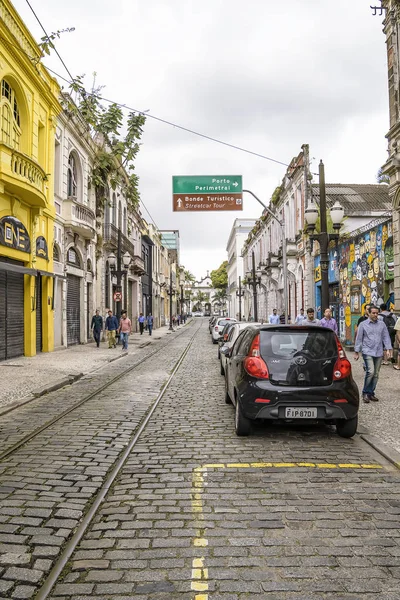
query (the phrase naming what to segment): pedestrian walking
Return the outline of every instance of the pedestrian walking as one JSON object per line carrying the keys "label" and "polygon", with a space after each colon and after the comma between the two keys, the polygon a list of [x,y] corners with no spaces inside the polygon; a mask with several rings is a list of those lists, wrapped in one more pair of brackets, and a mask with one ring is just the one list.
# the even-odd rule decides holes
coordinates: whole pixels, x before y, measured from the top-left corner
{"label": "pedestrian walking", "polygon": [[286,318],[285,311],[283,311],[281,315],[279,317],[279,323],[281,324],[285,324],[286,322]]}
{"label": "pedestrian walking", "polygon": [[96,343],[98,349],[100,345],[100,342],[101,334],[103,327],[103,318],[100,314],[100,312],[98,309],[95,311],[95,315],[93,315],[91,323],[91,330],[93,330],[93,337]]}
{"label": "pedestrian walking", "polygon": [[314,308],[311,307],[307,309],[307,315],[306,319],[301,322],[300,325],[305,326],[311,325],[315,326],[319,326],[320,324],[320,320],[315,318],[315,313]]}
{"label": "pedestrian walking", "polygon": [[397,362],[393,366],[394,369],[400,371],[400,316],[397,320],[394,328],[396,333],[395,342],[397,353]]}
{"label": "pedestrian walking", "polygon": [[129,336],[132,331],[132,327],[131,320],[127,316],[126,311],[122,311],[119,327],[119,332],[120,340],[122,344],[122,350],[128,350],[128,346]]}
{"label": "pedestrian walking", "polygon": [[305,320],[307,318],[305,314],[304,313],[304,308],[300,308],[300,312],[299,313],[296,317],[295,322],[296,325],[300,325],[304,319]]}
{"label": "pedestrian walking", "polygon": [[142,312],[141,312],[138,318],[139,327],[140,333],[140,335],[143,335],[143,332],[145,324],[145,318]]}
{"label": "pedestrian walking", "polygon": [[[387,310],[387,304],[381,304],[380,307],[379,319],[384,322],[388,330],[392,345],[392,347],[394,346],[396,335],[395,327],[397,319],[396,318],[391,311]],[[383,360],[382,363],[384,366],[390,364],[389,361]]]}
{"label": "pedestrian walking", "polygon": [[279,324],[280,322],[280,318],[278,314],[277,313],[277,309],[275,308],[274,307],[272,315],[269,316],[269,323],[272,324]]}
{"label": "pedestrian walking", "polygon": [[359,318],[355,327],[354,340],[354,344],[356,339],[358,328],[360,324],[361,323],[369,318],[369,310],[371,305],[370,304],[366,304],[364,308],[364,314]]}
{"label": "pedestrian walking", "polygon": [[338,328],[336,320],[332,317],[332,313],[330,308],[326,308],[324,312],[324,317],[321,319],[320,324],[322,326],[330,329],[334,331],[337,336],[338,334]]}
{"label": "pedestrian walking", "polygon": [[107,331],[108,345],[108,349],[116,348],[116,334],[119,326],[117,317],[113,314],[112,310],[108,310],[108,316],[105,323],[105,330]]}
{"label": "pedestrian walking", "polygon": [[154,323],[154,319],[151,313],[147,316],[147,326],[149,333],[150,337],[152,334],[152,332]]}
{"label": "pedestrian walking", "polygon": [[354,358],[358,360],[361,352],[364,362],[365,376],[362,394],[362,398],[365,403],[379,400],[374,393],[378,382],[380,369],[383,358],[387,359],[392,357],[392,346],[388,330],[384,322],[378,319],[379,311],[376,306],[371,305],[368,319],[360,323],[357,333]]}

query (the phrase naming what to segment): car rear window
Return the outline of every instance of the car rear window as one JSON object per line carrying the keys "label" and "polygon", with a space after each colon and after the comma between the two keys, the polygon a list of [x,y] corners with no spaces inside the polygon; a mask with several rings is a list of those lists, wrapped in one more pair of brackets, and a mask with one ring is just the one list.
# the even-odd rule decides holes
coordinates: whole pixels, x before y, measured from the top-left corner
{"label": "car rear window", "polygon": [[269,369],[270,380],[273,385],[312,386],[323,386],[332,384],[333,371],[338,352],[335,335],[330,329],[302,331],[300,327],[298,330],[273,330],[260,332],[260,352]]}
{"label": "car rear window", "polygon": [[232,319],[222,319],[218,321],[217,325],[221,327],[222,327],[229,323],[236,322]]}
{"label": "car rear window", "polygon": [[335,336],[331,330],[327,329],[323,331],[314,330],[310,331],[296,331],[292,330],[286,331],[260,331],[260,348],[261,354],[265,359],[276,358],[291,358],[298,352],[306,353],[312,359],[331,359],[337,356],[337,348]]}

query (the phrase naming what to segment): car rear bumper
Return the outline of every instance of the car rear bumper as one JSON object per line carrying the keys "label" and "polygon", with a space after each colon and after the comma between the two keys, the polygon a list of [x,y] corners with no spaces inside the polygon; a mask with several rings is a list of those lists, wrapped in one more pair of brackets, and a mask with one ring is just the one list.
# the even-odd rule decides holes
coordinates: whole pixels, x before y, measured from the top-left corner
{"label": "car rear bumper", "polygon": [[[336,382],[330,386],[315,388],[296,388],[286,387],[278,388],[267,382],[255,382],[251,385],[246,385],[246,391],[241,394],[239,390],[239,401],[244,414],[249,418],[254,419],[293,420],[285,416],[286,407],[303,408],[317,408],[316,420],[333,421],[340,419],[349,419],[357,416],[359,405],[359,396],[356,384],[352,380],[344,382]],[[261,400],[269,400],[268,404],[259,401]],[[301,421],[296,417],[295,421]]]}

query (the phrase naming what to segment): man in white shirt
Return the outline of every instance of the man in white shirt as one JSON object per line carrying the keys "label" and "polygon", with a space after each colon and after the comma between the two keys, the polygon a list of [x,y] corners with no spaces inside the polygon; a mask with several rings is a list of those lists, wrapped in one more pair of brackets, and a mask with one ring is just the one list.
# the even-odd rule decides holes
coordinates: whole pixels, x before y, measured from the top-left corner
{"label": "man in white shirt", "polygon": [[296,325],[300,325],[304,319],[305,321],[307,317],[304,314],[304,308],[302,308],[301,307],[300,312],[296,317],[295,322]]}
{"label": "man in white shirt", "polygon": [[277,308],[273,309],[273,314],[269,316],[269,323],[272,324],[280,324],[280,318],[278,314],[277,313]]}

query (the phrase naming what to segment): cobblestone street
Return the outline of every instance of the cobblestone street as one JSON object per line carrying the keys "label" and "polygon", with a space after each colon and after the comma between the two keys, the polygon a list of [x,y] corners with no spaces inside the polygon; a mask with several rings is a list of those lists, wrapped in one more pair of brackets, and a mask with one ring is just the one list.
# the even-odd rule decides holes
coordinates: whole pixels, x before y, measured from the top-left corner
{"label": "cobblestone street", "polygon": [[[155,600],[241,600],[265,597],[272,600],[349,600],[370,599],[394,600],[400,598],[400,472],[360,438],[342,439],[329,427],[257,427],[250,438],[237,438],[234,432],[234,409],[224,403],[224,381],[220,375],[215,346],[211,344],[206,320],[200,320],[159,342],[159,352],[148,346],[148,358],[123,377],[28,442],[0,462],[0,598],[28,599],[34,596],[59,600]],[[4,416],[3,450],[25,435],[28,429],[43,425],[43,406],[57,414],[70,400],[72,389],[74,403],[105,382],[85,377],[70,388],[53,393]],[[138,433],[151,405],[176,366],[177,371],[114,481],[107,488],[89,527],[82,529],[82,518],[90,511],[119,457]],[[361,427],[374,425],[371,408],[384,410],[392,399],[381,395],[383,404],[362,407]],[[389,389],[394,370],[382,368],[382,389]],[[60,565],[55,587],[45,585],[53,564]],[[104,381],[114,372],[122,360],[104,369]],[[78,535],[76,548],[69,550],[67,542]],[[137,355],[124,359],[134,365]]]}

